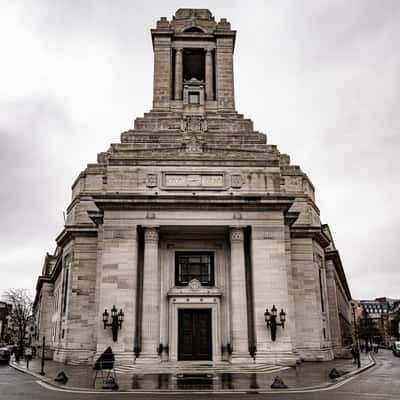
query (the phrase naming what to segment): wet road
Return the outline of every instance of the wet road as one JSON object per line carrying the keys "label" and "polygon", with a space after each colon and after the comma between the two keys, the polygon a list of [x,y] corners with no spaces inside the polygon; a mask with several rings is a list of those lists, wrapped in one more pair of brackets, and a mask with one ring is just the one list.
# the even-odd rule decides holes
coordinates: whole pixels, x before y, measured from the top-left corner
{"label": "wet road", "polygon": [[263,399],[320,400],[394,400],[400,400],[400,358],[394,357],[390,351],[381,351],[377,356],[377,365],[341,386],[334,389],[314,392],[300,393],[264,393],[260,394],[232,393],[200,394],[193,393],[173,394],[154,394],[118,393],[92,394],[59,392],[42,387],[37,383],[37,379],[29,375],[20,373],[7,366],[0,366],[0,400],[45,400],[49,399],[66,400],[72,400],[135,399],[142,400],[160,399],[164,400],[175,399],[221,399],[219,400],[248,398],[255,399]]}

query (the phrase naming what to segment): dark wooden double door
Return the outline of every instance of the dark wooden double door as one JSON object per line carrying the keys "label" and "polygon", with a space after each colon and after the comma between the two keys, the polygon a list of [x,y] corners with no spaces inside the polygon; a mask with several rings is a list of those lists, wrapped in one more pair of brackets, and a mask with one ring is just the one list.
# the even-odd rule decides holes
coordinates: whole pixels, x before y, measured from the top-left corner
{"label": "dark wooden double door", "polygon": [[212,360],[212,338],[211,315],[211,309],[179,309],[178,314],[178,360]]}

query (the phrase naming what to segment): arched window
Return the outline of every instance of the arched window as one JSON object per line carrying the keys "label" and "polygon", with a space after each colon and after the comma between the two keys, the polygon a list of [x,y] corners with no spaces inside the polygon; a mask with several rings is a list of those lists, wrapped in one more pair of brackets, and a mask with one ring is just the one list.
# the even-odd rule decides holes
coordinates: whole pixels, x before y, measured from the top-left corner
{"label": "arched window", "polygon": [[204,33],[202,29],[201,29],[197,27],[193,26],[191,27],[190,27],[184,30],[184,32],[191,32]]}

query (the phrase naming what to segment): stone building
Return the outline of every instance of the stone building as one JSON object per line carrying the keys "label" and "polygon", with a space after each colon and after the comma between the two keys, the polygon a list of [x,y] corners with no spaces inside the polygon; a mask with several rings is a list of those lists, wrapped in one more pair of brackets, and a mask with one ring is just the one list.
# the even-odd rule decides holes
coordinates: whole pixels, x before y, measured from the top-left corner
{"label": "stone building", "polygon": [[[74,183],[65,227],[58,236],[56,254],[46,256],[42,274],[38,280],[35,306],[39,338],[45,335],[54,359],[70,363],[90,362],[111,345],[120,363],[152,363],[197,360],[231,363],[270,363],[292,365],[301,360],[328,360],[343,349],[343,331],[350,323],[349,292],[341,262],[329,232],[321,223],[311,181],[299,167],[291,164],[288,156],[280,153],[275,145],[267,144],[265,135],[253,130],[253,123],[235,110],[233,59],[236,33],[226,19],[216,22],[210,11],[203,9],[179,9],[170,21],[162,17],[151,31],[154,54],[153,109],[135,120],[134,129],[121,133],[121,141],[98,155],[98,162],[87,166]],[[102,318],[105,309],[109,311],[113,305],[123,310],[124,319],[115,342],[109,328],[104,328]],[[275,306],[286,313],[285,325],[277,327],[276,340],[271,339],[271,327],[266,326],[264,311]]]}
{"label": "stone building", "polygon": [[391,315],[395,308],[395,304],[400,300],[384,297],[380,297],[373,300],[360,300],[359,303],[361,310],[358,322],[364,334],[365,335],[370,336],[370,340],[383,345],[389,347],[391,343],[391,332],[392,324],[390,323]]}
{"label": "stone building", "polygon": [[8,324],[9,319],[9,315],[12,309],[11,305],[3,301],[0,301],[0,345],[7,343],[9,339],[9,322]]}

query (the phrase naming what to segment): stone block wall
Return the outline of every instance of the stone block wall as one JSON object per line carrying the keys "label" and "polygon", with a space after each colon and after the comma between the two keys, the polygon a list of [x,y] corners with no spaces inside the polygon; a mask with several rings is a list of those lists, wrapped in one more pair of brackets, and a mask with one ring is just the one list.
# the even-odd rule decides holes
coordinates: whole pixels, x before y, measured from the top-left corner
{"label": "stone block wall", "polygon": [[170,105],[170,100],[172,91],[171,84],[171,66],[172,62],[171,57],[172,57],[171,50],[171,38],[167,36],[154,36],[154,79],[153,108],[156,110],[168,110]]}
{"label": "stone block wall", "polygon": [[50,349],[51,340],[52,334],[52,311],[53,297],[54,283],[44,282],[42,286],[41,292],[40,303],[39,305],[40,313],[38,331],[38,347],[42,348],[43,335],[46,339],[46,349]]}
{"label": "stone block wall", "polygon": [[[94,327],[96,323],[96,316],[97,308],[95,300],[96,267],[97,263],[97,238],[95,233],[90,235],[80,235],[74,238],[70,246],[71,251],[66,255],[62,282],[63,288],[62,292],[66,299],[66,308],[65,311],[61,302],[60,307],[61,318],[60,327],[60,336],[59,345],[55,347],[55,360],[71,363],[84,363],[91,362],[95,350],[94,333]],[[66,284],[67,272],[68,269],[68,281]]]}
{"label": "stone block wall", "polygon": [[219,110],[233,111],[235,107],[234,98],[233,66],[233,38],[218,38],[216,42],[217,43],[216,52],[216,97]]}
{"label": "stone block wall", "polygon": [[[101,353],[109,346],[113,347],[114,352],[119,353],[125,352],[131,355],[132,361],[134,357],[133,352],[135,332],[135,325],[137,278],[137,272],[138,250],[136,225],[123,217],[110,213],[104,217],[101,250],[102,258],[100,262],[97,275],[99,295],[99,306],[96,319],[97,323],[97,354]],[[112,340],[111,328],[104,329],[101,320],[101,315],[106,308],[109,312],[114,304],[118,309],[122,309],[126,316],[123,325],[118,334],[118,342],[114,343]]]}
{"label": "stone block wall", "polygon": [[329,307],[330,331],[333,350],[337,354],[341,347],[341,333],[339,317],[338,300],[338,294],[336,290],[335,273],[333,262],[330,260],[326,260],[327,280],[327,291]]}
{"label": "stone block wall", "polygon": [[[315,251],[313,239],[309,238],[292,238],[291,248],[292,252],[292,265],[296,320],[296,347],[298,352],[301,357],[307,360],[316,360],[331,359],[334,355],[330,349],[328,323],[328,317],[325,308],[325,313],[322,312],[318,267],[314,257]],[[325,327],[326,339],[324,339],[322,333]]]}
{"label": "stone block wall", "polygon": [[[276,215],[267,225],[261,227],[257,226],[252,226],[252,237],[251,244],[253,271],[253,285],[254,307],[256,341],[257,345],[256,362],[278,363],[292,365],[296,364],[296,358],[292,341],[292,324],[295,318],[289,297],[285,235],[283,216]],[[277,341],[272,341],[270,334],[266,328],[264,314],[266,306],[270,311],[274,304],[279,311],[283,308],[287,314],[287,321],[285,329],[277,328]]]}

